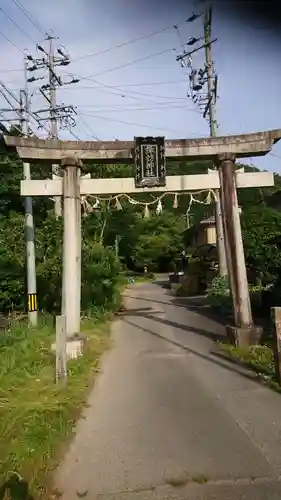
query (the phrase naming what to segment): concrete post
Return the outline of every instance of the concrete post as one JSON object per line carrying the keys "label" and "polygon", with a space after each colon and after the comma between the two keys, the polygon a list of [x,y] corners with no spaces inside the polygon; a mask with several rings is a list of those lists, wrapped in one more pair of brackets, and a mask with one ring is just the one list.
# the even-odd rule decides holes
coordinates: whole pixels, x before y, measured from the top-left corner
{"label": "concrete post", "polygon": [[278,384],[281,385],[281,307],[271,307],[271,319],[273,338],[273,348],[275,367],[275,373]]}
{"label": "concrete post", "polygon": [[249,292],[245,259],[237,195],[234,165],[235,156],[225,154],[218,157],[219,170],[223,219],[223,226],[226,245],[228,270],[230,287],[233,300],[233,307],[235,319],[235,328],[229,327],[227,331],[232,337],[234,336],[235,343],[241,346],[246,346],[259,340],[261,329],[253,327],[253,322]]}
{"label": "concrete post", "polygon": [[65,316],[56,316],[56,342],[55,346],[56,352],[56,382],[57,384],[61,383],[65,384],[67,380],[67,354],[66,331],[66,320]]}
{"label": "concrete post", "polygon": [[81,296],[81,211],[80,188],[80,181],[82,164],[81,160],[74,157],[70,157],[62,160],[61,164],[64,171],[63,180],[63,217],[64,221],[63,242],[63,268],[62,291],[62,313],[66,318],[66,332],[67,338],[71,338],[76,334],[80,334],[80,318]]}
{"label": "concrete post", "polygon": [[[37,298],[36,275],[35,250],[35,244],[34,225],[33,214],[32,197],[25,197],[24,203],[25,205],[25,227],[26,249],[27,282],[28,304],[28,318],[31,325],[37,326],[38,317],[37,314]],[[30,167],[29,163],[23,162],[24,178],[26,179],[30,179]]]}
{"label": "concrete post", "polygon": [[221,204],[220,194],[219,191],[216,191],[215,210],[216,232],[216,240],[218,252],[219,274],[219,276],[227,278],[227,266],[226,247],[224,239],[223,224]]}

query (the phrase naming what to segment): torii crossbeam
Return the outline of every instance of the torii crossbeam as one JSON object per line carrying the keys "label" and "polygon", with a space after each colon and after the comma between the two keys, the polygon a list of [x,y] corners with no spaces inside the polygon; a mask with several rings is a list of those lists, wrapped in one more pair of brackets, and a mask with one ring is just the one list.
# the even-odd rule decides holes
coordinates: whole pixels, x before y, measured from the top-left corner
{"label": "torii crossbeam", "polygon": [[[100,163],[134,162],[134,141],[62,141],[53,139],[43,140],[35,138],[24,138],[9,136],[5,136],[5,141],[8,146],[15,147],[19,155],[22,160],[59,162],[66,157],[74,156],[84,161],[88,161]],[[237,158],[243,158],[255,156],[262,156],[271,151],[272,147],[281,137],[281,129],[275,129],[270,131],[246,134],[194,139],[174,139],[165,141],[165,155],[168,160],[194,160],[199,158],[203,160],[211,159],[220,154],[233,154]]]}

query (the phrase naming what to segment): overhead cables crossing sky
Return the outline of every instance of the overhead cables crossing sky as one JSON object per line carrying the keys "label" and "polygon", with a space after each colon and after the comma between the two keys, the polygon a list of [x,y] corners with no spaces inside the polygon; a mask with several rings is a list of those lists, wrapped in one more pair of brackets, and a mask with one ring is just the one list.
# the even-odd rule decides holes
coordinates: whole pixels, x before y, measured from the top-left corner
{"label": "overhead cables crossing sky", "polygon": [[33,43],[36,44],[36,40],[35,42],[26,31],[15,21],[14,20],[1,6],[0,8],[0,12],[15,26]]}
{"label": "overhead cables crossing sky", "polygon": [[189,18],[184,21],[164,27],[150,33],[128,40],[107,48],[91,53],[73,59],[73,62],[84,59],[90,57],[95,57],[120,48],[133,44],[137,42],[160,34],[171,30],[176,29],[181,26],[193,21],[194,15],[192,14]]}
{"label": "overhead cables crossing sky", "polygon": [[20,1],[21,0],[12,0],[13,2],[21,11],[29,20],[35,27],[38,31],[40,31],[45,37],[46,35],[46,30],[35,20],[30,12],[24,7]]}

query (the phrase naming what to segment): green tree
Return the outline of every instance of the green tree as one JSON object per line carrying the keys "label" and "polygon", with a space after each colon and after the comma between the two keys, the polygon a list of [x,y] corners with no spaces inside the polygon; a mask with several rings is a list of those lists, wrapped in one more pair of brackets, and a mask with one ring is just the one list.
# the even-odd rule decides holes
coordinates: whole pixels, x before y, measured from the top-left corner
{"label": "green tree", "polygon": [[173,260],[183,249],[183,240],[182,236],[185,225],[184,218],[166,211],[159,215],[154,215],[148,219],[143,218],[139,220],[138,232],[138,237],[132,254],[132,258],[136,268],[141,269],[145,266],[148,266],[150,270],[157,271],[168,271]]}
{"label": "green tree", "polygon": [[265,284],[275,279],[280,270],[281,260],[281,253],[277,245],[272,242],[274,238],[281,235],[281,213],[263,204],[246,209],[242,212],[241,219],[243,234],[243,238],[246,262],[249,269],[253,271],[256,276]]}

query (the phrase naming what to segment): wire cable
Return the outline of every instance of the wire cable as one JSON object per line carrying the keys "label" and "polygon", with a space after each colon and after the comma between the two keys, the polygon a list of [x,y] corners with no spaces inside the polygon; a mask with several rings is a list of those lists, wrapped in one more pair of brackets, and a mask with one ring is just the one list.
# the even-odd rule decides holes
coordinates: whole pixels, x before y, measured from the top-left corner
{"label": "wire cable", "polygon": [[46,30],[36,21],[25,7],[21,4],[20,0],[12,0],[13,2],[22,12],[36,28],[39,31],[45,36],[46,34]]}
{"label": "wire cable", "polygon": [[100,140],[97,136],[92,133],[91,128],[84,119],[81,115],[82,114],[77,115],[79,116],[81,122],[84,126],[87,131],[88,129],[88,135],[89,133],[90,137],[96,140]]}
{"label": "wire cable", "polygon": [[[121,92],[121,94],[117,94],[116,92],[109,91],[114,95],[120,95],[123,97],[133,98],[130,94],[139,96],[150,97],[160,99],[169,99],[182,100],[186,100],[186,97],[170,96],[166,96],[154,94],[150,94],[131,90],[126,90],[126,93],[124,93],[122,87],[113,86],[99,81],[92,78],[87,78],[87,80],[89,80],[97,84],[97,87],[92,87],[94,88],[98,91],[102,91],[98,87],[103,87],[107,89],[112,89]],[[79,78],[82,79],[84,78],[78,75]]]}
{"label": "wire cable", "polygon": [[146,60],[165,54],[169,52],[171,52],[177,50],[173,48],[171,49],[167,49],[160,52],[156,53],[131,61],[128,62],[121,65],[116,66],[92,75],[90,75],[87,77],[81,77],[81,79],[85,80],[97,77],[98,76],[114,71],[118,69],[121,69],[126,67],[137,63]]}
{"label": "wire cable", "polygon": [[0,31],[0,35],[8,41],[12,46],[18,50],[23,54],[25,55],[24,51],[13,42],[4,34],[2,34],[4,33]]}
{"label": "wire cable", "polygon": [[167,26],[158,30],[145,35],[140,36],[118,44],[117,45],[106,48],[99,51],[81,56],[72,60],[73,62],[84,59],[90,57],[95,57],[99,55],[102,55],[109,52],[135,43],[139,41],[144,40],[157,35],[176,28],[189,22],[188,19],[177,24]]}
{"label": "wire cable", "polygon": [[0,69],[1,74],[3,71],[3,73],[14,72],[21,72],[23,71],[21,67],[21,69],[2,69],[4,68]]}
{"label": "wire cable", "polygon": [[[188,79],[183,79],[185,80],[172,80],[168,81],[150,82],[145,82],[130,84],[123,84],[111,85],[111,88],[122,88],[133,87],[154,86],[165,85],[182,83],[186,83]],[[91,90],[96,89],[96,86],[83,86],[75,87],[71,88],[64,85],[63,89],[72,90],[89,89]],[[70,73],[66,73],[69,77],[73,75]],[[99,85],[104,86],[105,84],[100,83]],[[90,81],[96,81],[91,79],[90,79]],[[6,70],[1,70],[4,71]],[[16,71],[18,70],[13,70]]]}
{"label": "wire cable", "polygon": [[175,104],[173,103],[169,105],[166,104],[168,103],[163,103],[164,104],[163,106],[149,107],[143,107],[145,108],[137,107],[125,108],[121,106],[113,108],[106,108],[98,109],[94,106],[90,106],[86,105],[85,106],[81,105],[78,107],[83,108],[87,107],[89,111],[93,111],[96,113],[122,112],[143,111],[157,111],[173,109],[183,109],[187,111],[193,112],[198,114],[201,115],[201,113],[198,109],[190,108],[182,104]]}
{"label": "wire cable", "polygon": [[81,140],[72,130],[68,130],[68,131],[76,140],[80,141]]}
{"label": "wire cable", "polygon": [[[114,122],[127,125],[134,126],[142,127],[150,129],[166,131],[172,132],[183,133],[183,130],[169,129],[171,128],[165,127],[160,127],[144,124],[139,123],[131,122],[115,119],[110,119],[112,118],[96,115],[90,114],[80,113],[80,115],[86,116],[94,118],[111,122]],[[201,136],[202,138],[202,133]]]}
{"label": "wire cable", "polygon": [[36,42],[30,37],[26,31],[13,20],[6,12],[1,6],[0,9],[0,10],[5,17],[21,31],[32,43],[36,44]]}

